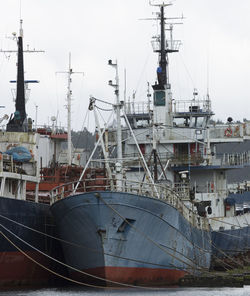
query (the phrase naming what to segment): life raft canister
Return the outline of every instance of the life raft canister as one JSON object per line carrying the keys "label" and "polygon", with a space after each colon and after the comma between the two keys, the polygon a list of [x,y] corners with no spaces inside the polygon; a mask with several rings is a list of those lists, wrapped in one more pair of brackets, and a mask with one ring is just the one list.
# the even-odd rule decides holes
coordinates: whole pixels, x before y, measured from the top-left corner
{"label": "life raft canister", "polygon": [[224,135],[227,137],[231,137],[233,132],[231,128],[229,127],[225,130]]}

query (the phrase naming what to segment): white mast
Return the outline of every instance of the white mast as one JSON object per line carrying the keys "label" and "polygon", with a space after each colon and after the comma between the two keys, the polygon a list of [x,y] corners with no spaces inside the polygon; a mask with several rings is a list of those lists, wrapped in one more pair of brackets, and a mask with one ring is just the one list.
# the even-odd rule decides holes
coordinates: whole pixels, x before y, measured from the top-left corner
{"label": "white mast", "polygon": [[116,107],[117,123],[117,156],[116,171],[117,179],[118,179],[117,183],[117,187],[121,189],[122,171],[122,141],[121,122],[121,104],[119,94],[119,84],[118,67],[117,60],[114,64],[111,59],[108,62],[109,65],[114,67],[116,71],[115,81],[116,81],[114,85],[110,79],[109,84],[109,85],[114,87],[115,89],[116,102],[115,109]]}
{"label": "white mast", "polygon": [[72,154],[71,135],[71,97],[72,93],[71,88],[71,81],[72,83],[71,76],[72,72],[71,63],[71,53],[69,53],[69,62],[68,79],[68,85],[67,90],[68,88],[67,95],[67,121],[68,139],[68,165],[71,165],[72,158]]}
{"label": "white mast", "polygon": [[84,74],[84,72],[73,72],[72,68],[71,67],[71,53],[69,53],[69,68],[67,72],[56,72],[59,73],[67,73],[68,75],[67,97],[67,106],[66,104],[67,112],[67,120],[68,138],[68,154],[67,158],[68,162],[68,165],[71,165],[72,161],[72,154],[71,127],[71,109],[72,95],[71,84],[72,80],[71,75],[74,74]]}

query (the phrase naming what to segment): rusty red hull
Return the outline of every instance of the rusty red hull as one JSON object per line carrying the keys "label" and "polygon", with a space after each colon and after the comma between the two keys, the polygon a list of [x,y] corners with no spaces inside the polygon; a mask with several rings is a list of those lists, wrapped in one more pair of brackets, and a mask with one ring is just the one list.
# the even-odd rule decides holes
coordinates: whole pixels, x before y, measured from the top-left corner
{"label": "rusty red hull", "polygon": [[48,271],[37,264],[33,264],[35,263],[27,257],[28,256],[32,258],[37,262],[38,262],[47,268],[50,264],[49,260],[45,258],[41,258],[41,256],[38,252],[26,251],[27,256],[23,255],[21,252],[0,252],[0,267],[1,265],[0,274],[0,287],[7,286],[34,285],[40,285],[49,283],[50,280],[52,280],[52,275]]}
{"label": "rusty red hull", "polygon": [[82,282],[95,283],[99,285],[108,286],[121,286],[118,284],[122,283],[128,285],[155,286],[169,286],[178,284],[179,280],[185,276],[187,272],[181,270],[153,268],[142,268],[120,267],[115,267],[108,266],[91,269],[82,270],[83,272],[106,280],[104,281],[90,276],[86,276],[80,273],[76,273],[72,274],[72,276]]}

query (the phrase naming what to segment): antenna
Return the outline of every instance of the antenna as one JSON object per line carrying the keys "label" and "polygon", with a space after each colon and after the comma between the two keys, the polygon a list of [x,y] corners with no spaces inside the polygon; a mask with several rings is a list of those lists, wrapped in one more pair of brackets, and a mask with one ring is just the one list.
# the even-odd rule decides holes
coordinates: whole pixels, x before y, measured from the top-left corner
{"label": "antenna", "polygon": [[[34,50],[36,49],[30,50],[28,45],[26,50],[22,50],[22,52],[31,53],[37,53],[41,52],[43,53],[46,51],[42,50]],[[19,33],[19,37],[23,37],[23,29],[22,24],[23,26],[23,21],[20,16],[20,22]],[[6,50],[0,49],[0,54],[1,52],[4,53],[16,53],[19,51],[15,50]],[[8,37],[6,38],[11,39],[15,41],[18,41],[17,33],[13,32],[12,35],[12,37]]]}
{"label": "antenna", "polygon": [[36,111],[35,112],[35,130],[37,130],[37,126],[38,112],[38,105],[35,103],[34,103]]}
{"label": "antenna", "polygon": [[74,74],[83,74],[84,76],[84,72],[73,72],[73,70],[71,66],[71,53],[69,53],[69,66],[68,71],[58,72],[55,73],[64,73],[68,74],[68,78],[67,95],[67,107],[66,105],[67,111],[67,115],[68,113],[67,120],[68,138],[68,165],[71,165],[72,158],[71,139],[71,109],[72,95],[71,84],[72,80],[71,75]]}
{"label": "antenna", "polygon": [[169,3],[165,3],[164,0],[163,1],[162,3],[156,4],[153,3],[154,1],[149,0],[149,5],[153,6],[157,6],[164,7],[173,5],[171,1]]}
{"label": "antenna", "polygon": [[124,99],[125,113],[126,111],[126,107],[127,107],[126,105],[127,101],[126,103],[127,98],[126,100],[127,94],[127,80],[126,67],[124,70]]}
{"label": "antenna", "polygon": [[28,88],[27,83],[32,82],[38,82],[34,80],[32,81],[24,81],[24,63],[23,52],[43,52],[45,51],[27,50],[23,50],[23,29],[22,27],[23,21],[20,17],[20,24],[19,35],[17,38],[16,33],[11,34],[13,35],[11,39],[17,41],[17,50],[6,50],[0,49],[0,52],[4,53],[10,53],[14,52],[17,53],[17,80],[12,82],[16,83],[16,90],[15,111],[14,116],[10,118],[9,122],[7,125],[7,131],[27,131],[27,123],[26,119],[27,115],[26,113],[25,106],[26,91]]}
{"label": "antenna", "polygon": [[19,9],[19,18],[21,21],[22,17],[22,0],[20,0]]}
{"label": "antenna", "polygon": [[209,83],[210,83],[209,79],[209,75],[210,69],[209,70],[210,57],[209,52],[210,54],[209,50],[209,46],[208,45],[207,60],[207,99],[209,99],[209,87],[210,87]]}

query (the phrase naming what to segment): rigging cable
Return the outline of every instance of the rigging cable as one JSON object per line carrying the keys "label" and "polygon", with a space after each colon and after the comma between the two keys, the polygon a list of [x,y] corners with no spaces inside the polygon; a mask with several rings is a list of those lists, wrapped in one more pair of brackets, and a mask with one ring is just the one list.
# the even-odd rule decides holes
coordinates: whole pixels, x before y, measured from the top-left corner
{"label": "rigging cable", "polygon": [[[191,270],[195,268],[189,263],[188,263],[174,255],[169,252],[162,247],[161,246],[161,245],[157,243],[149,237],[146,234],[139,230],[131,223],[116,210],[103,199],[100,194],[98,195],[96,195],[96,197],[101,199],[103,203],[113,211],[121,218],[132,228],[137,232],[139,233],[154,245],[173,258],[182,263],[190,267]],[[182,254],[182,256],[193,263],[197,265],[196,262],[193,261],[189,258]],[[204,270],[206,271],[208,269],[198,266],[199,267],[194,269],[199,270]]]}
{"label": "rigging cable", "polygon": [[[0,226],[19,240],[39,253],[52,260],[66,267],[85,275],[89,276],[98,280],[100,280],[114,284],[126,287],[145,289],[155,289],[151,287],[147,287],[139,286],[132,285],[118,282],[102,278],[83,271],[73,267],[54,258],[43,252],[30,244],[19,237],[7,228],[0,223]],[[39,265],[39,266],[56,275],[64,279],[72,282],[78,284],[90,287],[99,288],[103,289],[104,287],[80,282],[62,275],[48,268],[37,261],[27,254],[12,241],[1,231],[0,230],[0,234],[18,250],[25,256],[35,263]]]}
{"label": "rigging cable", "polygon": [[[22,227],[30,230],[39,234],[50,238],[69,245],[79,248],[86,249],[93,252],[103,254],[107,256],[113,257],[115,258],[127,260],[140,263],[152,265],[154,266],[165,267],[169,268],[170,266],[170,265],[166,265],[162,264],[148,262],[148,261],[139,260],[121,256],[115,255],[116,254],[107,253],[103,251],[99,251],[98,249],[91,248],[81,244],[81,245],[71,242],[64,240],[54,236],[50,235],[46,233],[42,232],[30,227],[11,219],[2,215],[0,215],[0,217],[5,219]],[[172,265],[171,266],[177,268],[176,266]]]}

